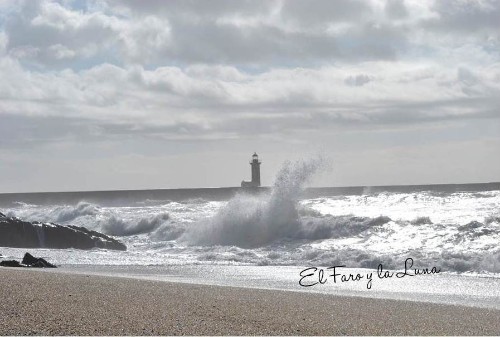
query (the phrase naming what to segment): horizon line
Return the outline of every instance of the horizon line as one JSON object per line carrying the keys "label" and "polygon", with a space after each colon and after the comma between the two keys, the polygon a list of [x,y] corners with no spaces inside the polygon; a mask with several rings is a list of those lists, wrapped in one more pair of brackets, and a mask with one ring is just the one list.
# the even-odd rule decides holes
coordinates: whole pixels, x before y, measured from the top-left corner
{"label": "horizon line", "polygon": [[[175,190],[187,190],[232,189],[248,189],[248,187],[234,186],[225,186],[221,187],[202,187],[180,188],[155,188],[133,189],[85,190],[50,191],[13,192],[0,192],[0,195],[26,194],[69,193],[91,193],[120,192],[137,192],[152,191]],[[384,185],[358,185],[346,186],[348,185],[340,186],[309,186],[304,188],[304,190],[311,189],[326,189],[365,188],[375,188],[398,187],[407,187],[430,186],[460,185],[477,185],[500,184],[500,181],[494,181],[492,182],[479,182],[457,183],[440,183],[418,184],[406,184]],[[249,189],[269,189],[273,186],[260,186],[258,187],[252,187]]]}

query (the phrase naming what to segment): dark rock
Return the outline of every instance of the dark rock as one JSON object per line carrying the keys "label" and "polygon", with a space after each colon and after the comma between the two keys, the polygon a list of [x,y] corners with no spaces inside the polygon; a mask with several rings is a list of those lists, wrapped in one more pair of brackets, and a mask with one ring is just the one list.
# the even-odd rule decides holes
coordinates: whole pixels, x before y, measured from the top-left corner
{"label": "dark rock", "polygon": [[41,258],[36,258],[27,252],[23,257],[22,264],[32,267],[43,268],[56,268],[56,266],[46,261],[45,259]]}
{"label": "dark rock", "polygon": [[17,218],[0,217],[0,246],[6,247],[25,248],[47,248],[64,249],[68,248],[85,249],[89,249],[98,248],[116,250],[126,250],[126,246],[122,243],[110,237],[98,232],[88,230],[82,227],[74,226],[66,226],[50,223],[29,222],[23,221]]}
{"label": "dark rock", "polygon": [[0,217],[6,217],[4,214],[0,212]]}
{"label": "dark rock", "polygon": [[39,260],[30,254],[26,252],[23,258],[22,263],[26,265],[30,265],[38,261]]}
{"label": "dark rock", "polygon": [[7,260],[5,261],[0,261],[0,266],[7,267],[23,267],[18,261],[14,260]]}

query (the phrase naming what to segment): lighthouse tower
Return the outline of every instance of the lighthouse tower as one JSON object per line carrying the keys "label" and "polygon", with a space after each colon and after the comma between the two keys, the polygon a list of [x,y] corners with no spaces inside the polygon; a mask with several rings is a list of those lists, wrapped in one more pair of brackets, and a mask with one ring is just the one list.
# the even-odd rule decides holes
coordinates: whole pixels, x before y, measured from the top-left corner
{"label": "lighthouse tower", "polygon": [[260,167],[261,163],[258,158],[258,156],[255,151],[252,157],[252,161],[250,162],[251,168],[252,178],[251,182],[253,187],[254,186],[258,187],[261,185],[260,174]]}
{"label": "lighthouse tower", "polygon": [[260,173],[260,167],[261,163],[259,160],[258,156],[255,152],[252,156],[252,160],[250,161],[251,169],[251,176],[252,178],[250,182],[246,181],[242,181],[241,186],[242,187],[257,187],[261,186]]}

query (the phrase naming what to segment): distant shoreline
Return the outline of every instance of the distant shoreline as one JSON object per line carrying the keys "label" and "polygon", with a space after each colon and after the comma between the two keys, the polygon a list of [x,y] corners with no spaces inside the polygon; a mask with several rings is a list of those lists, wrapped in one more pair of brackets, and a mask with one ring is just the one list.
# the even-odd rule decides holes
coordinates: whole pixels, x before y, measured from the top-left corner
{"label": "distant shoreline", "polygon": [[[13,202],[41,203],[46,204],[63,202],[68,203],[74,203],[84,200],[89,202],[120,203],[135,202],[143,200],[162,200],[181,201],[199,198],[217,201],[229,199],[239,192],[260,194],[272,191],[270,187],[253,187],[249,188],[233,187],[222,187],[218,188],[188,188],[168,189],[134,190],[75,191],[53,192],[33,192],[11,193],[0,193],[0,206],[10,206]],[[310,187],[305,189],[301,197],[306,198],[315,198],[325,196],[360,195],[385,192],[404,193],[420,192],[425,191],[450,193],[457,192],[482,192],[496,190],[500,190],[500,182],[492,182],[488,183],[446,184],[411,185],[365,186],[330,187]]]}

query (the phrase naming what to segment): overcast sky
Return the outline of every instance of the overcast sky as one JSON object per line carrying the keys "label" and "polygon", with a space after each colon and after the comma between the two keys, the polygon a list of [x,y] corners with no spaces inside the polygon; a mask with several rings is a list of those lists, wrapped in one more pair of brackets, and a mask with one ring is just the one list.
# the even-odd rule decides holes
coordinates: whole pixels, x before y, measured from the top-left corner
{"label": "overcast sky", "polygon": [[332,170],[317,177],[312,184],[326,186],[487,182],[500,180],[500,3],[494,0],[428,1],[423,0],[319,1],[219,0],[179,1],[20,1],[0,0],[0,192],[237,186],[250,176],[249,158],[255,150],[261,156],[263,185],[270,185],[283,160],[303,158],[320,153],[330,159]]}

